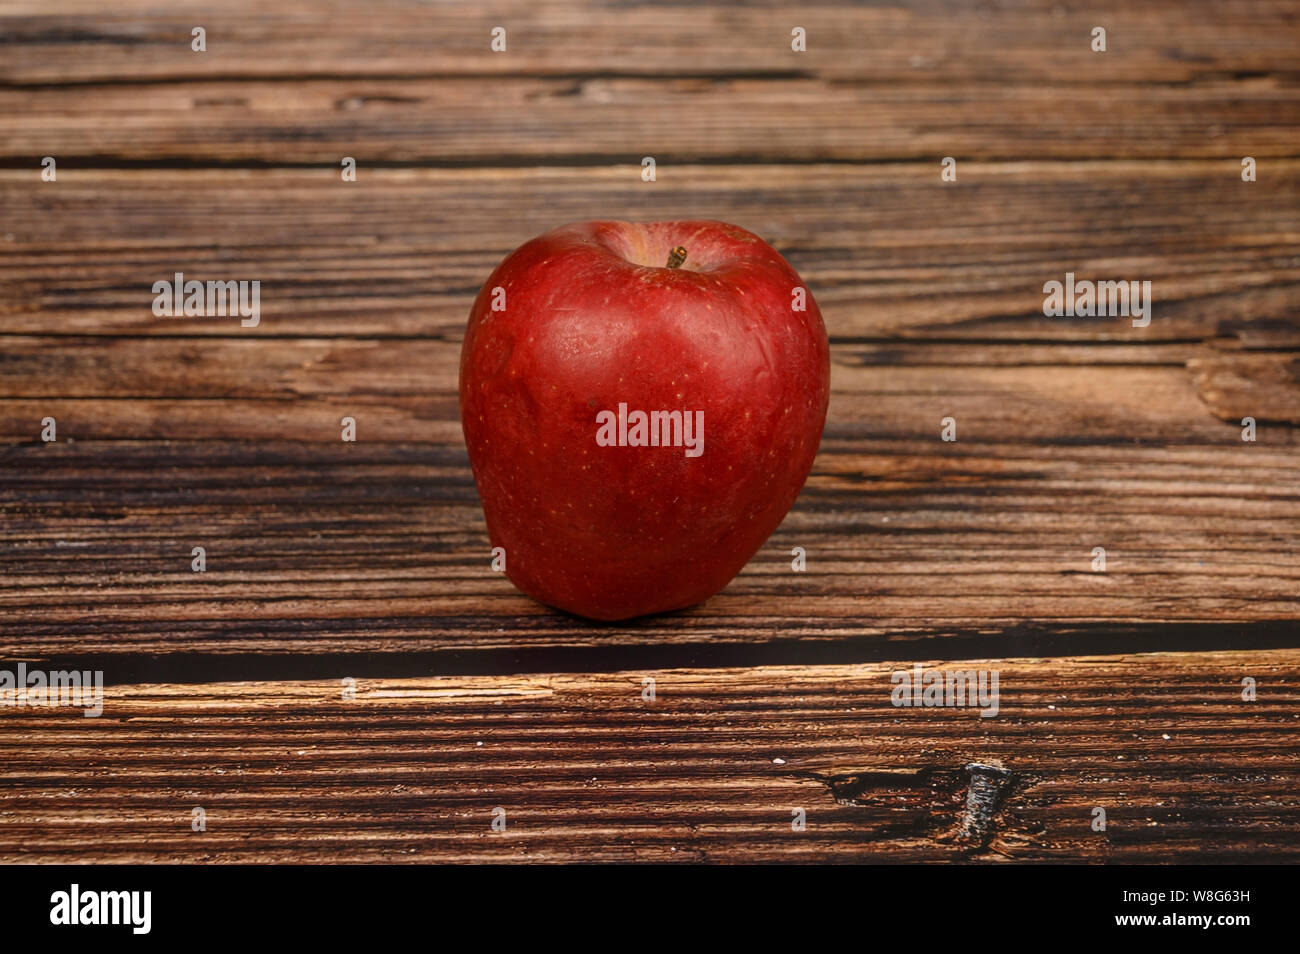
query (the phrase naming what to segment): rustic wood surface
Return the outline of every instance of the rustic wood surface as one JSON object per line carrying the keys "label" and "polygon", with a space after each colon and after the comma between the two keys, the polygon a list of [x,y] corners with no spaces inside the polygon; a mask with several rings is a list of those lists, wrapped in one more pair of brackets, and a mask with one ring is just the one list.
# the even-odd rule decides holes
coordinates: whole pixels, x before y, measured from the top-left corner
{"label": "rustic wood surface", "polygon": [[[1001,672],[1002,710],[987,720],[971,709],[898,709],[889,704],[890,668],[870,665],[357,680],[347,701],[340,680],[146,685],[114,688],[101,719],[69,718],[39,708],[0,738],[0,860],[77,860],[89,853],[110,861],[420,861],[432,860],[989,861],[1061,859],[1257,862],[1293,859],[1300,848],[1299,659],[1285,651],[973,661]],[[988,814],[969,811],[967,788],[976,765],[1006,770]],[[1239,679],[1250,674],[1263,686],[1255,702],[1242,702]],[[1091,828],[1096,807],[1106,809],[1106,832]],[[206,831],[193,831],[193,808],[204,808]],[[505,810],[505,831],[489,827],[495,810]],[[645,678],[655,679],[655,700],[643,698]],[[797,809],[804,810],[806,829],[793,829]]]}
{"label": "rustic wood surface", "polygon": [[[1047,0],[973,5],[510,3],[168,4],[0,1],[0,664],[102,669],[109,686],[101,719],[64,708],[0,706],[0,861],[666,860],[761,861],[1300,861],[1300,57],[1296,3],[1155,3],[1076,10]],[[822,450],[795,509],[738,579],[703,607],[610,627],[541,608],[495,573],[457,419],[456,366],[468,304],[494,264],[523,240],[565,221],[594,218],[723,218],[757,231],[783,252],[816,294],[832,340],[832,398]],[[1001,713],[892,707],[889,673],[914,665],[1001,672]],[[262,320],[155,318],[151,284],[180,270],[190,278],[262,281]],[[1152,321],[1044,318],[1042,284],[1065,276],[1152,281]],[[987,823],[968,812],[971,764],[1007,771]],[[508,27],[507,53],[487,48],[496,24]],[[357,419],[358,442],[338,440],[343,415]],[[808,29],[808,52],[790,51],[791,27]],[[1108,29],[1107,53],[1088,49],[1094,25]],[[191,27],[207,29],[208,52],[190,51]],[[941,157],[957,158],[958,181],[940,181]],[[208,571],[191,572],[191,547],[207,548]],[[340,180],[341,157],[357,158],[357,182]],[[1258,160],[1258,181],[1241,181],[1242,156]],[[807,573],[791,572],[792,547],[807,549]],[[45,416],[57,418],[58,442],[39,439]],[[640,180],[645,155],[657,157],[657,182]],[[41,181],[42,157],[57,158],[57,181]],[[946,416],[957,419],[957,442],[939,440]],[[192,808],[208,811],[207,831],[191,831]]]}

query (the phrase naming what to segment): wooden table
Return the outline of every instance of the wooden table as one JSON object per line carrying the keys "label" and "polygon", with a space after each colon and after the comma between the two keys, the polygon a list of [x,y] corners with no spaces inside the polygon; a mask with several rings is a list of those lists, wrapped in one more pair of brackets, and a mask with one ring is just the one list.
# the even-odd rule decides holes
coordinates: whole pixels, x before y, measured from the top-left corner
{"label": "wooden table", "polygon": [[[1295,3],[1151,1],[1083,11],[1043,0],[972,5],[511,3],[171,3],[5,0],[0,23],[0,667],[102,670],[108,686],[100,719],[66,707],[0,706],[0,861],[970,860],[1251,861],[1300,859],[1300,78]],[[495,263],[528,237],[570,220],[717,217],[755,230],[778,247],[815,291],[832,338],[833,394],[821,451],[803,494],[779,530],[732,585],[700,608],[619,625],[594,625],[537,606],[495,572],[458,422],[455,376],[469,302]],[[191,278],[261,281],[262,320],[154,317],[152,284],[180,272]],[[1066,276],[1152,282],[1153,319],[1043,317],[1043,284]],[[1000,673],[1000,711],[892,706],[890,674],[915,666]],[[489,49],[496,25],[507,28],[506,52]],[[792,548],[807,550],[807,572],[792,572]]]}

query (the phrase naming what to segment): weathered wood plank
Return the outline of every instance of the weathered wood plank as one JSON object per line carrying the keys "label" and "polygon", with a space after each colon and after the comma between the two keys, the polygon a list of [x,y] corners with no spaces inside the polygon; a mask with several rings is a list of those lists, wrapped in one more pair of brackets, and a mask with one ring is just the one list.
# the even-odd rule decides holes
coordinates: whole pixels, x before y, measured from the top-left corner
{"label": "weathered wood plank", "polygon": [[[434,442],[459,446],[457,388],[460,342],[427,340],[38,338],[4,337],[0,374],[0,438],[18,443],[37,439],[44,415],[55,415],[63,437],[84,440],[270,440],[337,443],[341,415],[356,417],[362,441]],[[888,346],[832,345],[832,400],[826,432],[829,438],[914,440],[919,447],[938,441],[939,422],[950,414],[960,421],[959,440],[1030,445],[1087,445],[1142,443],[1169,447],[1209,445],[1231,453],[1241,433],[1223,424],[1197,395],[1204,384],[1204,359],[1194,359],[1191,375],[1177,358],[1204,352],[1172,346],[1150,352],[1171,361],[1132,362],[1139,349],[1118,350],[1130,360],[1107,361],[1107,349],[1060,346],[1075,357],[1056,364],[1052,348],[1031,348],[1031,358],[1020,358],[1014,345],[971,345],[965,361],[943,363],[959,346],[944,346],[930,361],[928,344],[904,341]],[[1290,420],[1300,389],[1288,371],[1296,361],[1290,352],[1243,355],[1241,366],[1272,369],[1254,392],[1235,394],[1239,410],[1265,422]],[[1271,429],[1269,447],[1285,450],[1296,447],[1293,432]],[[1087,364],[1079,353],[1099,357]]]}
{"label": "weathered wood plank", "polygon": [[[1300,861],[1300,429],[1300,258],[1300,72],[1291,2],[1155,3],[1079,12],[1047,0],[881,7],[850,3],[645,5],[617,0],[415,5],[398,2],[204,5],[0,0],[0,393],[0,662],[106,670],[105,714],[0,705],[0,861],[967,860]],[[703,607],[610,628],[547,611],[495,574],[455,411],[456,356],[469,302],[495,263],[522,240],[570,219],[728,218],[773,240],[814,289],[833,337],[833,400],[822,452],[797,506],[744,573]],[[890,706],[890,671],[938,659],[1000,672],[1000,714]],[[263,321],[155,319],[150,286],[179,270],[191,278],[262,281]],[[1044,318],[1042,285],[1065,275],[1153,282],[1153,321]],[[986,827],[965,812],[971,763],[1003,766],[1008,781]],[[342,415],[358,418],[360,443],[337,440]],[[509,52],[489,52],[488,30],[509,28]],[[939,157],[959,159],[958,183],[940,182]],[[359,159],[358,182],[340,181],[340,156]],[[808,53],[788,49],[793,25],[808,28]],[[59,442],[39,443],[44,416],[58,418]],[[1094,25],[1108,29],[1108,53],[1087,48]],[[958,419],[958,442],[939,441],[940,418]],[[640,181],[642,155],[657,157],[658,182]],[[207,547],[208,572],[191,572],[191,547]],[[1241,441],[1240,417],[1261,421],[1255,443]],[[808,550],[808,573],[791,572],[791,547]],[[44,155],[58,157],[58,181],[40,181]],[[208,29],[208,53],[188,49],[196,25]],[[1245,155],[1259,159],[1258,182],[1240,181]],[[1092,572],[1093,547],[1107,547],[1107,572]],[[193,807],[207,810],[207,832],[190,830]],[[489,828],[497,805],[509,813],[506,833]]]}
{"label": "weathered wood plank", "polygon": [[[1300,718],[1300,652],[1162,654],[1104,658],[969,660],[942,668],[999,671],[998,715],[983,719],[974,708],[898,708],[891,704],[891,672],[908,664],[656,670],[564,675],[356,680],[354,700],[343,699],[343,671],[316,682],[109,686],[98,720],[67,708],[0,707],[0,861],[535,861],[584,860],[729,861],[971,861],[1254,862],[1300,860]],[[1000,765],[1009,775],[986,825],[966,810],[971,763]],[[206,811],[206,831],[192,831],[193,808]],[[1246,676],[1257,683],[1256,701],[1241,698]],[[505,809],[506,831],[490,829],[496,808]],[[806,831],[791,829],[795,809],[806,813]],[[1104,832],[1092,828],[1098,806],[1107,813]],[[655,679],[654,701],[643,699],[646,677]]]}
{"label": "weathered wood plank", "polygon": [[[31,336],[8,335],[0,345],[0,397],[13,399],[54,398],[73,400],[98,398],[290,400],[345,396],[422,396],[436,399],[457,392],[460,339],[188,337]],[[1206,348],[1190,342],[1094,343],[933,342],[906,340],[893,343],[835,343],[831,350],[836,372],[832,384],[837,391],[861,390],[880,373],[864,369],[896,367],[921,368],[1149,367],[1180,366],[1194,358],[1207,358]],[[1263,353],[1260,360],[1285,361],[1287,353]]]}
{"label": "weathered wood plank", "polygon": [[1089,143],[1104,143],[1105,159],[1218,158],[1238,167],[1243,155],[1262,161],[1300,153],[1300,85],[1269,77],[1162,86],[1101,82],[1090,88],[1075,82],[1018,86],[1006,81],[952,83],[927,72],[922,80],[905,74],[887,83],[858,84],[788,76],[762,80],[733,79],[462,77],[396,81],[181,82],[153,85],[0,88],[0,162],[38,169],[41,157],[54,156],[63,170],[108,163],[315,164],[338,169],[342,156],[352,156],[364,173],[385,162],[448,165],[638,164],[648,154],[670,171],[685,163],[723,163],[919,160],[937,165],[943,155],[965,160],[1078,160],[1083,110]]}
{"label": "weathered wood plank", "polygon": [[[790,8],[781,4],[642,4],[541,0],[524,6],[505,0],[431,6],[357,0],[330,3],[328,17],[307,0],[270,5],[244,0],[215,7],[197,0],[183,0],[161,8],[136,0],[105,7],[96,0],[63,1],[55,11],[39,0],[7,0],[0,10],[0,27],[9,47],[0,67],[0,81],[11,84],[134,82],[193,78],[499,76],[505,74],[646,73],[658,75],[806,74],[877,81],[922,74],[956,82],[978,79],[1015,83],[1189,83],[1206,77],[1297,72],[1293,6],[1283,0],[1158,0],[1137,6],[1114,4],[1079,12],[1047,0],[1004,0],[972,6],[927,0],[904,7],[821,1]],[[508,52],[490,52],[490,30],[500,24],[508,29]],[[1108,53],[1091,52],[1091,30],[1100,24],[1108,30]],[[191,29],[199,25],[208,31],[208,53],[191,52]],[[799,25],[808,31],[807,53],[791,52],[791,30]]]}
{"label": "weathered wood plank", "polygon": [[[776,244],[814,290],[833,338],[1149,343],[1231,336],[1257,347],[1300,347],[1299,161],[1279,160],[1261,165],[1260,182],[1242,183],[1236,162],[965,163],[956,183],[941,183],[936,163],[877,166],[674,167],[662,169],[657,183],[642,183],[634,158],[626,167],[581,169],[363,170],[357,183],[342,183],[336,170],[62,170],[56,183],[42,183],[36,171],[0,170],[0,333],[273,336],[460,336],[474,293],[512,247],[567,220],[715,217],[750,228]],[[261,323],[241,329],[238,319],[154,317],[152,285],[181,271],[189,278],[261,281]],[[1152,322],[1142,328],[1123,318],[1045,318],[1043,284],[1071,272],[1082,278],[1152,282]]]}
{"label": "weathered wood plank", "polygon": [[[1300,355],[1293,353],[1267,354],[1204,352],[1189,361],[1188,365],[1201,397],[1215,414],[1229,421],[1240,421],[1246,417],[1258,417],[1262,414],[1271,420],[1300,425]],[[1266,412],[1255,412],[1259,408],[1268,408]]]}
{"label": "weathered wood plank", "polygon": [[[7,650],[28,652],[324,654],[593,645],[612,638],[541,610],[487,570],[485,538],[459,439],[454,390],[458,338],[469,298],[495,259],[568,206],[574,217],[647,210],[640,180],[616,170],[380,171],[360,190],[298,172],[73,172],[52,212],[42,186],[4,173],[5,193],[17,197],[3,273],[10,306],[4,330],[40,332],[3,339],[1,437],[30,445],[6,449],[2,504],[13,561],[5,596]],[[1255,445],[1209,413],[1181,366],[1205,336],[1227,335],[1246,348],[1295,347],[1294,180],[1248,185],[1214,163],[976,166],[977,187],[957,192],[920,179],[920,168],[691,169],[674,214],[694,214],[709,199],[748,225],[749,186],[764,186],[763,222],[816,290],[835,338],[832,410],[822,457],[801,503],[753,568],[704,609],[614,634],[619,645],[749,643],[1010,633],[1034,621],[1057,635],[1110,623],[1279,624],[1296,617],[1296,434],[1264,423]],[[1140,278],[1149,266],[1178,284],[1168,305],[1161,290],[1151,327],[1042,318],[1040,283],[1069,269]],[[266,280],[268,313],[257,330],[152,318],[148,285],[176,269]],[[1131,230],[1108,211],[1143,208],[1156,234],[1137,253]],[[788,574],[788,549],[798,543],[823,562],[804,578]],[[1104,580],[1086,572],[1095,545],[1122,555]],[[201,582],[188,569],[190,547],[202,543],[215,557]],[[62,445],[30,447],[48,414],[58,418]],[[958,445],[939,443],[938,421],[951,413],[961,422]],[[362,445],[338,443],[341,416],[358,418]],[[276,282],[294,296],[291,312],[275,315]],[[187,335],[138,341],[70,333]],[[1280,420],[1277,404],[1261,399],[1257,419]],[[324,337],[368,330],[385,336],[363,340]],[[990,244],[990,221],[1016,238]],[[536,220],[519,227],[509,196]]]}
{"label": "weathered wood plank", "polygon": [[[433,339],[194,337],[20,336],[4,336],[0,366],[0,397],[30,399],[230,399],[278,401],[319,398],[455,397],[459,373],[460,341]],[[1056,388],[1060,384],[1045,369],[1069,368],[1066,374],[1082,382],[1081,368],[1097,374],[1098,392],[1126,381],[1160,387],[1163,399],[1174,400],[1167,389],[1179,379],[1167,370],[1209,356],[1205,348],[1189,343],[1126,344],[958,342],[952,344],[905,340],[886,344],[847,342],[832,345],[833,390],[845,393],[888,390],[891,379],[911,384],[924,381],[938,368],[960,368],[963,381],[988,381],[981,368],[1004,368],[1007,387]],[[1285,368],[1288,352],[1238,355],[1246,375],[1255,362]],[[1102,394],[1100,401],[1124,400],[1122,395]]]}
{"label": "weathered wood plank", "polygon": [[[1033,622],[1055,631],[1117,623],[1187,624],[1287,622],[1300,617],[1300,471],[1295,430],[1262,424],[1253,444],[1201,406],[1182,367],[955,367],[942,370],[909,366],[853,367],[836,360],[828,430],[813,475],[790,516],[754,562],[723,594],[696,610],[614,629],[588,627],[534,605],[488,568],[488,544],[459,435],[452,392],[372,399],[316,396],[299,401],[28,399],[4,403],[28,412],[5,426],[25,429],[28,443],[0,449],[0,604],[6,621],[0,651],[20,655],[68,653],[331,653],[475,650],[574,645],[851,640],[1008,633]],[[35,436],[46,412],[59,418],[61,443],[39,446]],[[357,416],[361,442],[339,443],[336,425],[343,412]],[[809,573],[790,573],[789,552],[797,544],[809,553]],[[958,442],[940,441],[940,419],[950,414],[958,419]],[[191,547],[208,548],[208,572],[190,572]],[[1109,550],[1107,573],[1090,572],[1095,546]],[[145,443],[85,440],[148,431]],[[422,416],[415,424],[382,410],[394,406]]]}

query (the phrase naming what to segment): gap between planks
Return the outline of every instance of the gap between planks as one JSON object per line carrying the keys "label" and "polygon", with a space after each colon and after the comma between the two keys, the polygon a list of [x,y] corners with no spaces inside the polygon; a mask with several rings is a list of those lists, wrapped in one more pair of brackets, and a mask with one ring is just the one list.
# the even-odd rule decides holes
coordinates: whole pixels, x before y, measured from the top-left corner
{"label": "gap between planks", "polygon": [[[971,660],[959,668],[999,671],[998,714],[985,719],[973,708],[901,708],[891,704],[894,671],[912,664],[681,669],[500,677],[110,687],[98,720],[70,710],[25,707],[0,711],[0,857],[7,861],[110,860],[497,860],[546,859],[771,860],[1279,860],[1300,857],[1298,775],[1300,651],[1133,654],[1111,658]],[[972,804],[969,782],[978,765],[1001,775],[998,797]],[[191,822],[194,807],[204,807],[207,829],[196,834]],[[489,827],[498,808],[511,820],[502,834]],[[806,813],[806,831],[791,831],[793,809]],[[1107,810],[1107,830],[1092,827],[1096,805]],[[1255,701],[1242,697],[1245,677],[1256,681]]]}

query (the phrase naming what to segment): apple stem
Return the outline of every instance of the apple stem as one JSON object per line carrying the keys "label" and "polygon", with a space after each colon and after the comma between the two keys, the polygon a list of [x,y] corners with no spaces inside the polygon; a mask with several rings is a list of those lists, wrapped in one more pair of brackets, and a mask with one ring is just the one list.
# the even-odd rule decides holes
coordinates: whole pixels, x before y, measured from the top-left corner
{"label": "apple stem", "polygon": [[671,251],[667,263],[667,268],[672,269],[680,267],[685,261],[687,257],[687,251],[685,247],[681,246],[676,246]]}

